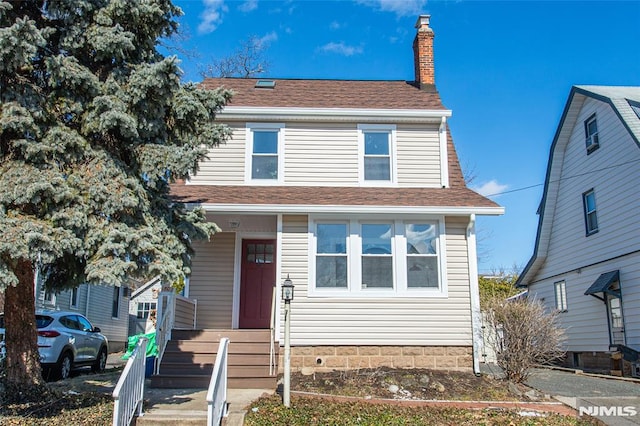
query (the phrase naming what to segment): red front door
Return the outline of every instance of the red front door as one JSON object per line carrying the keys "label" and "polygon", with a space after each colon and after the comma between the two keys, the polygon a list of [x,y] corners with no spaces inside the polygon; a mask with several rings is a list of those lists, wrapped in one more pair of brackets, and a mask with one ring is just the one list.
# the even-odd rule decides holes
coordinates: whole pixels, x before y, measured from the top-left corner
{"label": "red front door", "polygon": [[276,244],[275,240],[242,240],[242,249],[239,328],[250,329],[261,329],[270,328],[272,298],[272,294],[276,278],[275,250]]}

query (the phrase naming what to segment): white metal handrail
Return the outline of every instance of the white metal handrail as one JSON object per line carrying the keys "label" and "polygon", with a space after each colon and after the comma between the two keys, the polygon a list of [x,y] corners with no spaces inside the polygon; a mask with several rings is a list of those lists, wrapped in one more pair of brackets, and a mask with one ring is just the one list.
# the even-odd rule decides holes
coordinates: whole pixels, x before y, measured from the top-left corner
{"label": "white metal handrail", "polygon": [[276,299],[277,289],[274,285],[272,292],[271,320],[270,323],[270,375],[276,375],[275,349],[275,333],[276,311]]}
{"label": "white metal handrail", "polygon": [[223,337],[220,341],[216,358],[206,398],[208,406],[207,411],[207,426],[217,426],[221,424],[222,418],[227,415],[227,363],[229,339]]}
{"label": "white metal handrail", "polygon": [[124,369],[112,394],[114,401],[113,422],[113,426],[129,426],[137,410],[137,416],[142,416],[146,361],[146,351],[148,339],[141,337],[138,342]]}
{"label": "white metal handrail", "polygon": [[175,319],[175,293],[172,291],[162,291],[158,298],[158,320],[156,330],[156,342],[158,349],[158,354],[154,374],[159,374],[161,361],[167,344],[171,339],[171,332],[173,328]]}

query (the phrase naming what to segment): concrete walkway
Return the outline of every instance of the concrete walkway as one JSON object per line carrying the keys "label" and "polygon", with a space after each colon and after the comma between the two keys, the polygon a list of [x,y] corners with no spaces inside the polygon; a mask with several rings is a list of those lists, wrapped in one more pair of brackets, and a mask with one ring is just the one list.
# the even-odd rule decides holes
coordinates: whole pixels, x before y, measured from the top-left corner
{"label": "concrete walkway", "polygon": [[543,394],[547,394],[579,411],[581,407],[589,413],[609,425],[618,426],[625,426],[640,425],[640,380],[625,380],[609,376],[582,374],[574,372],[554,369],[541,368],[535,369],[527,381],[527,385],[538,390]]}
{"label": "concrete walkway", "polygon": [[[198,389],[166,389],[145,387],[145,404],[144,415],[136,420],[135,425],[202,425],[206,423],[207,413],[206,390]],[[228,389],[227,395],[228,411],[228,416],[223,420],[223,424],[230,426],[239,426],[243,425],[245,413],[249,404],[264,395],[274,394],[274,390],[266,389]]]}

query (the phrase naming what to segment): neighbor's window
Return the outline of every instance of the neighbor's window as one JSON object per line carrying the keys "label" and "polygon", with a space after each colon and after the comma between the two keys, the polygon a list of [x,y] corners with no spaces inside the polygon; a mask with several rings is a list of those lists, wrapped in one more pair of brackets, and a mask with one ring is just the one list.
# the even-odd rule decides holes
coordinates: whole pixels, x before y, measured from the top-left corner
{"label": "neighbor's window", "polygon": [[248,162],[247,167],[248,173],[247,180],[265,183],[275,183],[282,180],[283,155],[283,139],[282,134],[284,125],[268,123],[266,124],[247,124],[248,154]]}
{"label": "neighbor's window", "polygon": [[70,305],[72,307],[77,308],[78,306],[78,287],[76,287],[71,290]]}
{"label": "neighbor's window", "polygon": [[118,318],[119,314],[120,294],[120,287],[114,285],[113,290],[112,311],[112,317],[114,318]]}
{"label": "neighbor's window", "polygon": [[361,260],[362,288],[394,288],[392,237],[393,228],[391,224],[362,224],[361,228],[362,256]]}
{"label": "neighbor's window", "polygon": [[348,227],[346,223],[318,223],[316,230],[316,287],[321,288],[347,288],[347,245]]}
{"label": "neighbor's window", "polygon": [[597,232],[598,230],[598,225],[596,205],[595,194],[593,188],[583,194],[583,201],[585,222],[586,232],[587,236]]}
{"label": "neighbor's window", "polygon": [[407,285],[409,288],[438,287],[439,283],[438,276],[437,239],[437,232],[435,224],[405,224],[405,235],[407,242]]}
{"label": "neighbor's window", "polygon": [[139,319],[145,319],[149,318],[149,313],[155,310],[156,310],[156,302],[139,302],[137,308],[137,313],[136,317]]}
{"label": "neighbor's window", "polygon": [[45,305],[55,305],[56,301],[56,296],[54,292],[48,289],[45,289],[44,292],[43,301]]}
{"label": "neighbor's window", "polygon": [[586,142],[587,154],[593,151],[599,147],[599,141],[597,123],[595,114],[588,119],[584,122],[585,130]]}
{"label": "neighbor's window", "polygon": [[563,312],[567,311],[567,304],[566,285],[564,280],[553,283],[554,284],[556,308],[557,309]]}
{"label": "neighbor's window", "polygon": [[362,182],[392,182],[394,178],[393,153],[395,127],[383,125],[358,125],[361,157],[361,171],[360,173]]}

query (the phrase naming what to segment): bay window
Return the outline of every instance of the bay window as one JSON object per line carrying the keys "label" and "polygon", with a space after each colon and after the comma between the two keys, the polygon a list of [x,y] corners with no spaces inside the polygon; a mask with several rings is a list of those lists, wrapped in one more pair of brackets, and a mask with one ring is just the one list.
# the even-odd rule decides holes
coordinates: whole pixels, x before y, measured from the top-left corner
{"label": "bay window", "polygon": [[395,296],[404,297],[446,297],[447,291],[444,263],[444,218],[424,220],[397,219],[377,220],[363,220],[348,218],[333,220],[328,216],[320,215],[309,221],[310,251],[310,286],[309,295],[313,297],[383,297]]}

